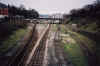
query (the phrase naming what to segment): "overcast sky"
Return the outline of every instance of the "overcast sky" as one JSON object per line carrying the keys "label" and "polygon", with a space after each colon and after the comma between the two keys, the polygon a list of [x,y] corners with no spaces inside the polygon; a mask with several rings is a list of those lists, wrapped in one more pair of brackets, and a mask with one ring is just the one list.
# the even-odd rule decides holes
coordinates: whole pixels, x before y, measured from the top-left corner
{"label": "overcast sky", "polygon": [[21,4],[22,4],[27,8],[33,8],[37,10],[40,14],[46,14],[59,13],[68,13],[71,9],[76,8],[80,8],[87,4],[90,4],[94,2],[96,0],[0,0],[0,2],[2,2],[6,4],[9,4],[7,3],[18,6]]}

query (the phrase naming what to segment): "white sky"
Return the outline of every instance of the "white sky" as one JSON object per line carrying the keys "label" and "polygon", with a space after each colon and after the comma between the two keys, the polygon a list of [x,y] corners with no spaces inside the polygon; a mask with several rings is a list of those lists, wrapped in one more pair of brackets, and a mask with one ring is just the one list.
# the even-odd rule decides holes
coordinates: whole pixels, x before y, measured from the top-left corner
{"label": "white sky", "polygon": [[8,3],[11,4],[18,6],[21,4],[25,5],[26,8],[33,8],[37,10],[40,14],[46,14],[59,13],[68,13],[71,9],[76,8],[80,8],[87,4],[90,4],[94,2],[96,0],[0,0],[0,2],[2,2],[8,4]]}

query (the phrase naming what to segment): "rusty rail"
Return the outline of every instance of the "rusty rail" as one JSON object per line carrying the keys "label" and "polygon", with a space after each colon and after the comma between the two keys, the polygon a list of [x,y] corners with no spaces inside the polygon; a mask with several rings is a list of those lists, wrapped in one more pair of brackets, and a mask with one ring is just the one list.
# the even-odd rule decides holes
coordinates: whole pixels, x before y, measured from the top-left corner
{"label": "rusty rail", "polygon": [[44,61],[42,61],[44,57],[44,53],[46,44],[46,40],[48,36],[50,25],[48,24],[47,28],[45,28],[43,32],[39,38],[35,35],[38,34],[36,32],[38,31],[35,30],[36,28],[35,29],[36,25],[34,26],[34,30],[33,28],[31,35],[32,34],[31,38],[30,39],[27,43],[28,44],[24,44],[24,46],[23,46],[19,49],[17,53],[15,53],[11,59],[10,60],[10,61],[7,66],[38,66],[36,65],[41,66],[42,66],[43,62]]}
{"label": "rusty rail", "polygon": [[12,57],[13,58],[9,59],[9,61],[7,65],[8,66],[24,66],[24,61],[22,61],[26,59],[24,58],[27,58],[28,54],[26,53],[29,53],[31,49],[31,48],[34,43],[32,41],[32,44],[29,44],[29,42],[37,38],[33,38],[35,32],[35,28],[36,26],[35,24],[30,34],[32,34],[29,40],[26,44],[22,44],[22,45],[18,50]]}
{"label": "rusty rail", "polygon": [[44,53],[46,45],[46,42],[48,35],[50,27],[50,25],[48,25],[46,29],[45,29],[43,33],[38,40],[33,49],[29,56],[29,57],[26,62],[25,66],[42,66],[43,63]]}

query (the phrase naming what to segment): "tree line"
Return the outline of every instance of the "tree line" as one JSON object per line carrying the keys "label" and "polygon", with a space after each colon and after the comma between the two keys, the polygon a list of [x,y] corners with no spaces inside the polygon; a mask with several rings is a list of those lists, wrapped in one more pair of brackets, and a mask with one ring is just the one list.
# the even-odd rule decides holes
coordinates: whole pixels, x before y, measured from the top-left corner
{"label": "tree line", "polygon": [[[71,10],[70,13],[70,14],[63,15],[65,16],[63,17],[67,19],[68,18],[70,18],[72,20],[81,19],[82,18],[86,18],[92,20],[97,20],[98,22],[96,23],[100,25],[100,1],[97,1],[92,4],[87,5],[82,8],[76,9]],[[87,23],[88,23],[88,22],[87,21]]]}
{"label": "tree line", "polygon": [[35,18],[39,17],[39,13],[34,9],[27,9],[23,6],[19,7],[13,6],[9,6],[8,4],[8,10],[9,16],[16,16],[17,15],[22,16],[26,18]]}

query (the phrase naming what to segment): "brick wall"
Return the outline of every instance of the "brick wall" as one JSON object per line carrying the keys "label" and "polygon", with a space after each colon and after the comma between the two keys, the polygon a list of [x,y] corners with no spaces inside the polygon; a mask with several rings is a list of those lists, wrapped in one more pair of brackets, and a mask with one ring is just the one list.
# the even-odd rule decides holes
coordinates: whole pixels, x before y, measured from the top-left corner
{"label": "brick wall", "polygon": [[0,8],[0,15],[8,15],[8,8]]}

